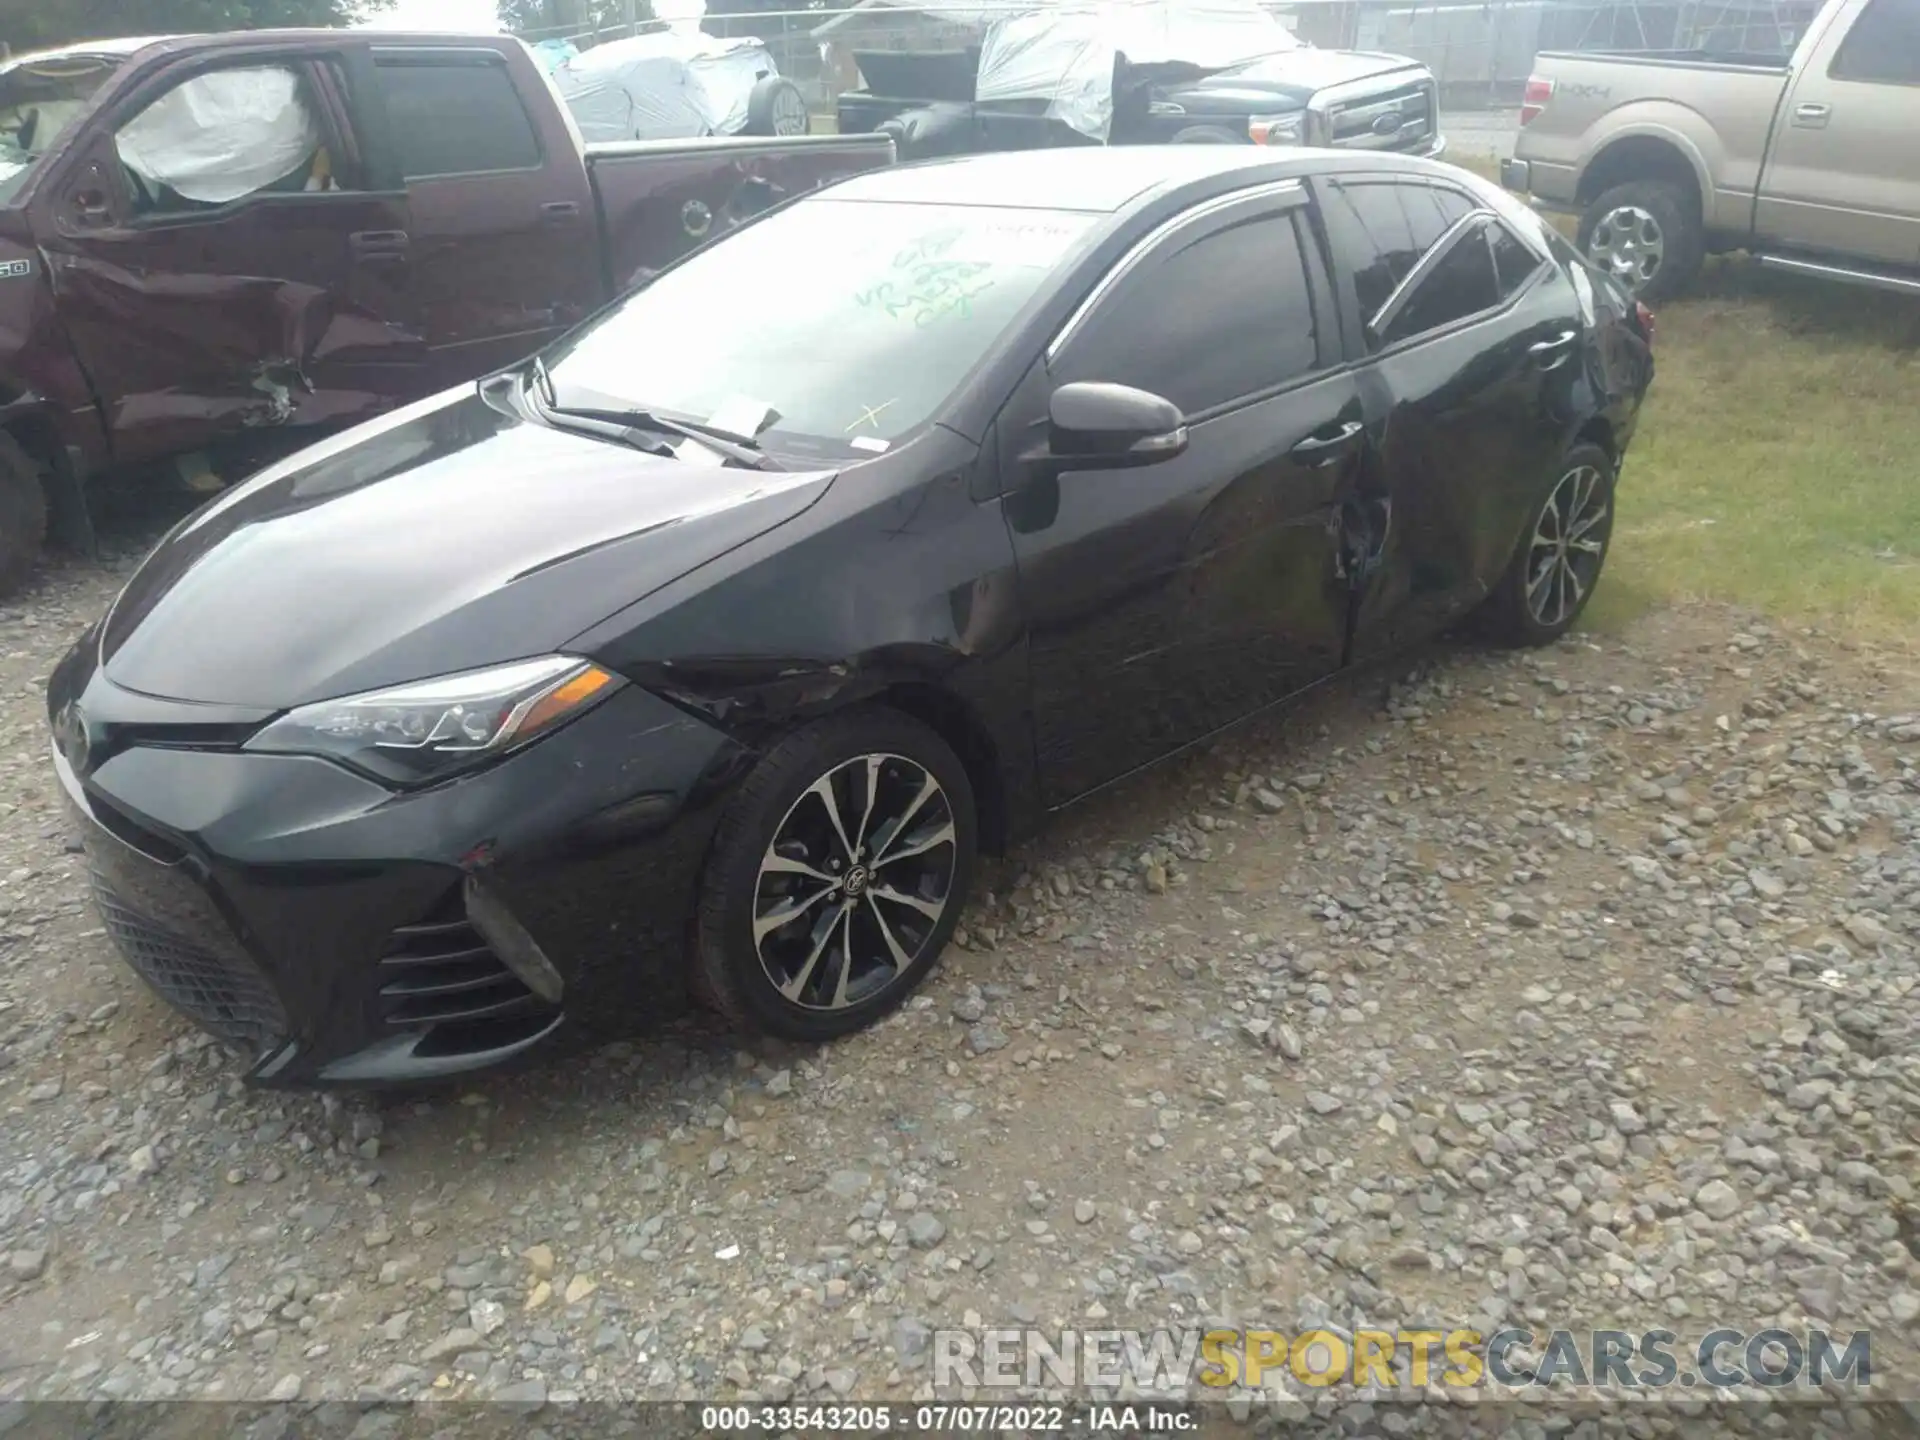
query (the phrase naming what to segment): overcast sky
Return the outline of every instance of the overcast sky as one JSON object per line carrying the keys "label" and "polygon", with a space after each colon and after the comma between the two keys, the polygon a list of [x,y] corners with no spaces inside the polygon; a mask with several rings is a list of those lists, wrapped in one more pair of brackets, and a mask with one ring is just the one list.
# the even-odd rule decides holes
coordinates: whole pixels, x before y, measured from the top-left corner
{"label": "overcast sky", "polygon": [[369,23],[379,28],[436,31],[477,32],[493,33],[499,30],[493,0],[397,0],[392,8],[378,13]]}

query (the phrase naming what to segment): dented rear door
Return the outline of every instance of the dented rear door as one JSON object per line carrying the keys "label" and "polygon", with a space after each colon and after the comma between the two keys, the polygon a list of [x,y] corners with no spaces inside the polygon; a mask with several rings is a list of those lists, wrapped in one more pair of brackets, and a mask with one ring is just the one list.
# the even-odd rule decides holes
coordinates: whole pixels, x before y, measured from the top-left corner
{"label": "dented rear door", "polygon": [[352,41],[189,54],[150,75],[90,122],[91,135],[37,202],[34,223],[62,319],[101,406],[117,459],[131,461],[201,446],[226,434],[249,429],[327,426],[363,419],[426,391],[431,381],[415,312],[407,197],[366,164],[347,112]]}

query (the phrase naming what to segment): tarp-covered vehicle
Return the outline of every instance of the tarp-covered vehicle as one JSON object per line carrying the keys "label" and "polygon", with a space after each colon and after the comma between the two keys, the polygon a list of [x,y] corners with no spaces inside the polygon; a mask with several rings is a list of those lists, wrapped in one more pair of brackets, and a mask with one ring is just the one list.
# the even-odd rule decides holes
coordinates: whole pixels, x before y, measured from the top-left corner
{"label": "tarp-covered vehicle", "polygon": [[854,52],[867,88],[840,97],[837,128],[844,134],[878,131],[892,134],[903,158],[1076,144],[1195,143],[1309,144],[1435,156],[1442,151],[1435,80],[1426,67],[1401,55],[1315,49],[1301,41],[1257,0],[1090,0],[1006,13],[989,25],[978,48],[959,52]]}
{"label": "tarp-covered vehicle", "polygon": [[803,95],[793,81],[780,75],[763,42],[755,38],[725,39],[661,25],[647,33],[608,42],[564,60],[551,75],[586,140],[596,142],[742,135],[795,136],[809,132],[809,114]]}
{"label": "tarp-covered vehicle", "polygon": [[89,43],[0,65],[0,594],[24,577],[49,526],[83,544],[90,532],[85,486],[96,476],[215,447],[261,458],[521,359],[621,293],[781,200],[894,158],[883,136],[734,137],[586,145],[539,61],[519,39],[312,29]]}

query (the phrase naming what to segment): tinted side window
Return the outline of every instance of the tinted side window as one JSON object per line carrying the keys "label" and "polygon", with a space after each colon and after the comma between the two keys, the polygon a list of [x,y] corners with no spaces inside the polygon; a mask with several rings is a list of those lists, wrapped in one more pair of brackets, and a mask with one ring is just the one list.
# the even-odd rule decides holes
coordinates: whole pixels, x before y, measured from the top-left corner
{"label": "tinted side window", "polygon": [[1472,210],[1469,201],[1455,192],[1428,185],[1390,182],[1342,183],[1332,190],[1330,203],[1341,211],[1350,240],[1356,297],[1363,317],[1374,316],[1418,260],[1454,222]]}
{"label": "tinted side window", "polygon": [[1489,225],[1487,232],[1491,245],[1499,296],[1503,300],[1518,290],[1542,264],[1536,253],[1525,245],[1501,224]]}
{"label": "tinted side window", "polygon": [[406,179],[538,167],[541,155],[534,130],[503,64],[380,59],[376,68],[386,107],[390,134]]}
{"label": "tinted side window", "polygon": [[1419,284],[1381,339],[1388,344],[1440,327],[1494,306],[1500,298],[1490,251],[1483,237],[1469,233],[1461,239],[1430,274]]}
{"label": "tinted side window", "polygon": [[1920,5],[1911,0],[1873,0],[1854,23],[1829,70],[1832,77],[1871,83],[1920,84]]}
{"label": "tinted side window", "polygon": [[1167,397],[1191,414],[1284,382],[1315,368],[1317,352],[1316,332],[1300,237],[1291,215],[1250,220],[1203,237],[1157,263],[1092,316],[1054,374],[1055,381],[1106,380],[1138,387]]}

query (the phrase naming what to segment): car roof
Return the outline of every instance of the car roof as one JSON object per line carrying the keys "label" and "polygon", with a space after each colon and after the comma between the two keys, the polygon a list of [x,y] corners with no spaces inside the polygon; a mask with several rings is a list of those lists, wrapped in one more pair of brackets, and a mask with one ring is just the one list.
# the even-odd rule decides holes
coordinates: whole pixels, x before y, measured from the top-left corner
{"label": "car roof", "polygon": [[840,182],[818,196],[822,200],[936,204],[1061,210],[1114,214],[1159,193],[1189,186],[1221,190],[1325,170],[1436,175],[1452,168],[1412,157],[1297,147],[1277,151],[1249,145],[1182,145],[1074,146],[980,154],[915,162],[870,170]]}

